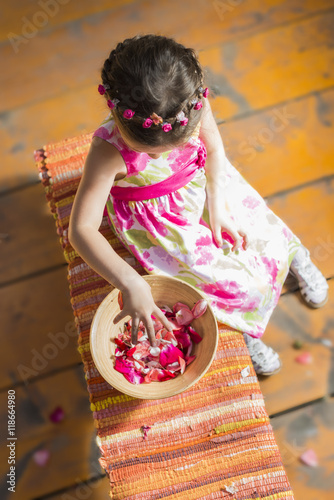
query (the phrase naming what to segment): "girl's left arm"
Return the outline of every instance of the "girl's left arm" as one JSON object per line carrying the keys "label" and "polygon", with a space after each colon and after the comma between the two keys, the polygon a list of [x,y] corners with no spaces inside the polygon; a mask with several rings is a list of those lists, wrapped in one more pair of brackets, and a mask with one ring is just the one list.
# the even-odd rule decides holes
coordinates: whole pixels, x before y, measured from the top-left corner
{"label": "girl's left arm", "polygon": [[207,181],[206,186],[207,201],[210,219],[210,223],[214,238],[218,246],[222,246],[222,231],[228,233],[234,240],[232,251],[236,250],[242,245],[246,251],[249,244],[248,236],[242,228],[238,227],[231,217],[230,211],[226,201],[222,202],[222,194],[229,181],[226,165],[227,160],[221,136],[218,129],[216,122],[213,116],[209,100],[205,98],[204,105],[203,114],[199,136],[206,146],[207,154],[205,169]]}

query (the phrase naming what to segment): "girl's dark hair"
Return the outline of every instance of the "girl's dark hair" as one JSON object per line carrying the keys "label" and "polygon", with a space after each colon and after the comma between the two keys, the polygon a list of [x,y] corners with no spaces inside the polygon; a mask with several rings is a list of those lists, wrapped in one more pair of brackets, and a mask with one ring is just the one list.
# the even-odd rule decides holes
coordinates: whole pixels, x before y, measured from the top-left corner
{"label": "girl's dark hair", "polygon": [[[119,99],[119,102],[112,112],[116,123],[129,137],[139,143],[150,146],[173,145],[180,144],[187,141],[200,121],[203,108],[195,111],[192,99],[199,99],[203,96],[198,90],[203,84],[203,72],[193,49],[185,47],[174,40],[164,36],[150,35],[139,35],[125,40],[117,45],[106,60],[101,72],[102,82],[108,89],[105,95],[107,99]],[[149,128],[143,128],[142,123],[154,112],[172,125],[172,130],[164,132],[160,125],[153,125]],[[184,112],[188,122],[184,127],[176,120],[176,116],[180,111]],[[136,114],[130,119],[124,119],[123,114],[125,109],[132,109]]]}

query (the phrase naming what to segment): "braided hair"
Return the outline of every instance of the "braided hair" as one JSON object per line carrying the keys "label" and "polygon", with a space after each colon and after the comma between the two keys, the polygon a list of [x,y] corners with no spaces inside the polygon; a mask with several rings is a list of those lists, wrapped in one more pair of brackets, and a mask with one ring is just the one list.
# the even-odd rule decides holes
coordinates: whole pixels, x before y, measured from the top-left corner
{"label": "braided hair", "polygon": [[[105,61],[101,72],[102,82],[106,90],[105,97],[108,101],[115,100],[117,104],[112,111],[113,117],[120,130],[125,132],[129,138],[141,144],[151,146],[177,145],[186,142],[194,131],[200,120],[203,110],[198,107],[194,109],[194,102],[203,96],[200,91],[203,81],[203,71],[193,49],[187,48],[170,38],[158,35],[137,35],[118,44]],[[143,120],[153,114],[164,117],[164,122],[171,124],[172,128],[166,135],[161,126],[143,127]],[[130,108],[135,112],[131,119],[124,119],[123,111]],[[183,126],[176,117],[182,111],[187,120],[187,126]]]}

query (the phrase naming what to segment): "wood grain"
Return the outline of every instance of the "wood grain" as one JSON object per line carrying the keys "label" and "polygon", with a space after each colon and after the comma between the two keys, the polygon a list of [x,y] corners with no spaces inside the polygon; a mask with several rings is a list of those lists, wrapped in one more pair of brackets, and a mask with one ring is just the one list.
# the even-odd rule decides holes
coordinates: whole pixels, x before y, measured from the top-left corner
{"label": "wood grain", "polygon": [[66,266],[60,269],[13,284],[0,289],[0,298],[2,306],[2,333],[0,357],[2,369],[0,389],[23,382],[29,382],[35,378],[53,371],[65,368],[81,361],[77,348],[77,334],[69,295]]}
{"label": "wood grain", "polygon": [[332,87],[334,82],[334,71],[333,58],[334,52],[332,27],[334,18],[334,12],[319,15],[266,32],[260,33],[229,45],[217,45],[200,53],[200,61],[206,69],[206,82],[216,95],[214,106],[215,114],[218,120],[226,120],[254,112],[283,102],[292,100],[304,95]]}
{"label": "wood grain", "polygon": [[46,0],[38,2],[34,1],[16,0],[15,3],[5,2],[2,6],[0,32],[0,40],[6,40],[9,44],[11,38],[14,34],[25,37],[28,40],[36,36],[41,32],[48,32],[53,28],[61,24],[69,22],[73,23],[85,17],[95,15],[100,15],[107,11],[122,6],[134,4],[134,0],[96,0],[92,2],[89,0],[81,0],[79,5],[78,1],[68,0],[58,0],[49,2]]}
{"label": "wood grain", "polygon": [[80,495],[87,495],[86,499],[93,500],[110,500],[110,494],[109,496],[110,486],[109,481],[107,477],[103,477],[103,478],[92,481],[87,484],[85,483],[78,484],[66,490],[66,492],[61,493],[49,496],[47,500],[76,500],[80,498]]}
{"label": "wood grain", "polygon": [[54,266],[66,264],[56,230],[55,221],[51,213],[45,197],[45,192],[42,184],[37,184],[0,197],[0,210],[2,222],[1,231],[3,235],[0,245],[1,256],[0,265],[0,284],[5,283]]}
{"label": "wood grain", "polygon": [[288,189],[311,182],[334,173],[332,140],[334,117],[334,90],[329,90],[282,105],[278,105],[266,111],[257,113],[241,120],[232,121],[222,124],[219,128],[224,144],[227,157],[238,170],[264,198]]}
{"label": "wood grain", "polygon": [[[297,40],[292,35],[296,29],[293,22],[282,35],[287,38],[282,51],[276,46],[280,31],[269,31],[287,21],[295,21],[333,7],[331,0],[320,0],[316,4],[310,0],[277,1],[269,0],[263,1],[241,2],[224,15],[217,1],[207,2],[200,0],[179,2],[175,0],[128,2],[120,8],[99,12],[102,2],[98,2],[96,7],[88,7],[88,1],[84,1],[83,16],[89,9],[98,13],[83,17],[77,0],[72,0],[59,10],[58,16],[50,17],[45,29],[39,29],[35,35],[15,45],[8,40],[0,46],[0,57],[7,70],[0,78],[0,84],[3,89],[0,104],[0,109],[5,112],[33,101],[49,98],[67,90],[74,89],[98,81],[99,68],[116,43],[140,33],[157,33],[174,37],[183,44],[200,50],[214,46],[221,56],[225,55],[225,70],[229,81],[229,67],[233,61],[235,53],[243,53],[241,69],[251,68],[254,63],[258,66],[259,60],[263,59],[265,71],[269,60],[273,61],[276,76],[284,59],[284,65],[293,55],[299,60],[298,54],[295,50]],[[319,83],[321,76],[316,73],[317,65],[312,72],[298,66],[294,71],[289,67],[289,78],[297,76],[300,69],[307,80],[312,75]],[[11,30],[21,36],[25,24],[20,17],[12,16],[9,25]],[[69,9],[73,14],[73,22],[60,24],[50,29],[62,15],[66,16]],[[211,66],[211,49],[204,57],[203,62],[214,70],[217,60]],[[30,21],[37,4],[31,4],[25,17]],[[322,35],[313,31],[309,42],[312,46]],[[234,46],[233,42],[239,38],[253,34],[252,38]],[[260,30],[270,32],[259,39],[254,35]],[[256,86],[261,85],[258,68],[254,68],[256,75]],[[326,58],[331,50],[327,47],[320,59]],[[232,42],[232,46],[227,44],[220,53],[219,48],[226,42]],[[256,53],[250,51],[254,39]],[[23,93],[20,81],[25,81]],[[230,2],[219,2],[225,6]],[[307,52],[306,61],[311,56]],[[118,3],[112,2],[110,8]],[[248,60],[250,52],[253,56]]]}
{"label": "wood grain", "polygon": [[[329,500],[333,499],[334,481],[334,471],[332,453],[332,445],[334,441],[334,398],[329,399],[276,418],[271,421],[282,458],[288,477],[295,495],[295,500]],[[304,464],[298,459],[302,453],[309,449],[313,449],[318,457],[318,467],[311,467]]]}

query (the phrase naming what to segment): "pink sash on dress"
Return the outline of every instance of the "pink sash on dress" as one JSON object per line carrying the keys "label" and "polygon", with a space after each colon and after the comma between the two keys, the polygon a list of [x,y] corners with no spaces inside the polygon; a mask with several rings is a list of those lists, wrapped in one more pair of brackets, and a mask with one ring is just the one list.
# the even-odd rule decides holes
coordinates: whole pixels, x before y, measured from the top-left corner
{"label": "pink sash on dress", "polygon": [[187,184],[195,176],[197,169],[205,166],[206,153],[206,149],[200,146],[197,158],[192,159],[190,163],[186,164],[181,170],[176,172],[165,180],[148,186],[130,187],[125,187],[113,186],[110,192],[113,198],[125,201],[141,201],[160,197],[176,191]]}

